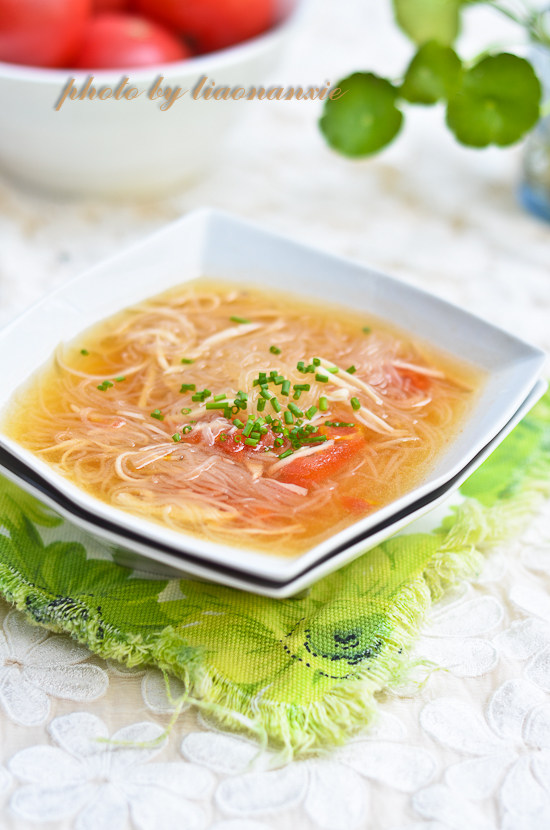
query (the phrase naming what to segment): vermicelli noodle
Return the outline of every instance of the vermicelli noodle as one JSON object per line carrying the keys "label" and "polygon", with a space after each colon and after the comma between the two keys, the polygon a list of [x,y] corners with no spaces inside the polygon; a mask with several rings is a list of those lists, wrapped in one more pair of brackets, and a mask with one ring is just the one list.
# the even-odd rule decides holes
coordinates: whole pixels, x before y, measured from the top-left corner
{"label": "vermicelli noodle", "polygon": [[129,512],[208,539],[283,555],[294,555],[407,492],[420,481],[458,428],[480,378],[473,369],[453,362],[379,320],[281,295],[198,280],[124,311],[82,335],[78,342],[59,349],[51,366],[22,391],[9,416],[9,432],[61,474],[100,499]]}

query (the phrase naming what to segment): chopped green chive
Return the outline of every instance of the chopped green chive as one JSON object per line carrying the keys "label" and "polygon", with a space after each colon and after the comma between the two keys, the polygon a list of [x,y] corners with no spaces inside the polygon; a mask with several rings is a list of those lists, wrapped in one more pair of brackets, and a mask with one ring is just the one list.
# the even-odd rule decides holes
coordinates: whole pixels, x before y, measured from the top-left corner
{"label": "chopped green chive", "polygon": [[88,350],[83,348],[83,349],[80,350],[80,354],[84,356],[88,356],[89,355],[89,351]]}
{"label": "chopped green chive", "polygon": [[180,394],[187,393],[185,392],[191,391],[195,392],[196,390],[196,385],[194,384],[182,384],[180,390]]}
{"label": "chopped green chive", "polygon": [[172,437],[173,441],[176,442],[180,442],[182,439],[182,437],[180,433],[175,433]]}
{"label": "chopped green chive", "polygon": [[182,358],[181,361],[182,364],[192,364],[196,361],[192,360],[194,359]]}
{"label": "chopped green chive", "polygon": [[284,458],[288,457],[294,453],[294,450],[292,449],[288,449],[280,455],[277,457],[280,459],[284,459]]}
{"label": "chopped green chive", "polygon": [[126,380],[125,376],[119,376],[115,378],[116,383],[117,382],[122,382]]}
{"label": "chopped green chive", "polygon": [[273,393],[271,392],[266,388],[262,388],[260,392],[261,397],[265,399],[265,400],[269,400],[274,397]]}
{"label": "chopped green chive", "polygon": [[104,380],[97,388],[101,391],[105,391],[109,388],[113,386],[112,382],[108,380]]}
{"label": "chopped green chive", "polygon": [[312,385],[308,384],[295,384],[294,386],[294,390],[299,391],[310,391]]}
{"label": "chopped green chive", "polygon": [[317,407],[312,405],[305,413],[307,418],[310,419],[315,415],[317,411]]}
{"label": "chopped green chive", "polygon": [[226,441],[228,437],[226,433],[222,433],[218,436],[218,440],[221,442],[225,442]]}
{"label": "chopped green chive", "polygon": [[211,402],[207,402],[205,405],[206,410],[212,410],[225,409],[227,406],[227,402],[219,402],[213,401]]}
{"label": "chopped green chive", "polygon": [[252,322],[248,319],[233,315],[229,319],[233,322],[240,324],[247,324]]}
{"label": "chopped green chive", "polygon": [[251,437],[247,437],[249,438],[246,438],[244,443],[249,446],[256,447],[258,443],[259,439],[259,438],[252,439]]}
{"label": "chopped green chive", "polygon": [[287,411],[284,412],[284,420],[286,424],[293,424],[294,422],[294,417],[291,412],[287,410]]}
{"label": "chopped green chive", "polygon": [[271,353],[275,355],[281,354],[281,349],[274,345],[272,345],[269,350],[270,352]]}
{"label": "chopped green chive", "polygon": [[270,401],[271,404],[275,412],[279,413],[281,410],[281,405],[277,399],[278,398],[272,397]]}
{"label": "chopped green chive", "polygon": [[353,410],[356,411],[360,409],[361,408],[361,404],[358,398],[356,397],[352,397],[350,401]]}
{"label": "chopped green chive", "polygon": [[227,396],[224,394],[220,394],[215,396],[214,397],[214,401],[220,401],[225,400]]}
{"label": "chopped green chive", "polygon": [[284,380],[283,384],[282,382],[281,393],[283,395],[288,396],[290,392],[291,384],[289,380]]}
{"label": "chopped green chive", "polygon": [[238,418],[236,418],[233,420],[233,424],[238,428],[242,428],[246,425]]}
{"label": "chopped green chive", "polygon": [[319,373],[316,373],[315,378],[317,382],[327,383],[329,379],[328,377]]}
{"label": "chopped green chive", "polygon": [[355,423],[351,423],[336,421],[326,421],[324,426],[335,427],[355,427]]}
{"label": "chopped green chive", "polygon": [[194,427],[190,424],[188,424],[184,426],[181,431],[183,434],[187,434],[191,432],[193,428]]}
{"label": "chopped green chive", "polygon": [[319,400],[319,408],[321,412],[325,412],[328,411],[329,407],[328,399],[324,396],[321,396]]}
{"label": "chopped green chive", "polygon": [[293,399],[298,401],[301,395],[301,390],[295,390],[293,395]]}
{"label": "chopped green chive", "polygon": [[372,330],[370,326],[366,326],[362,328],[363,333],[368,334],[370,334]]}
{"label": "chopped green chive", "polygon": [[243,434],[247,439],[252,431],[254,425],[254,421],[251,419],[249,419],[246,424],[243,430]]}
{"label": "chopped green chive", "polygon": [[319,366],[321,365],[321,361],[320,358],[316,357],[314,358],[313,358],[312,362],[314,366]]}
{"label": "chopped green chive", "polygon": [[309,436],[307,439],[307,443],[322,443],[327,441],[328,439],[326,435],[312,435],[314,436]]}
{"label": "chopped green chive", "polygon": [[345,371],[349,374],[353,374],[356,373],[357,369],[356,368],[354,365],[352,365]]}
{"label": "chopped green chive", "polygon": [[257,403],[257,407],[258,411],[262,411],[264,410],[266,405],[266,401],[264,398],[260,398]]}
{"label": "chopped green chive", "polygon": [[284,439],[280,438],[276,438],[273,445],[279,447],[284,445]]}
{"label": "chopped green chive", "polygon": [[291,401],[288,405],[288,409],[297,417],[302,417],[303,415],[303,411],[299,409],[300,408],[293,403]]}
{"label": "chopped green chive", "polygon": [[160,410],[158,409],[154,409],[150,414],[151,417],[156,419],[159,420],[164,420],[164,415],[162,415]]}
{"label": "chopped green chive", "polygon": [[191,413],[192,409],[187,407],[181,409],[180,412],[185,415]]}

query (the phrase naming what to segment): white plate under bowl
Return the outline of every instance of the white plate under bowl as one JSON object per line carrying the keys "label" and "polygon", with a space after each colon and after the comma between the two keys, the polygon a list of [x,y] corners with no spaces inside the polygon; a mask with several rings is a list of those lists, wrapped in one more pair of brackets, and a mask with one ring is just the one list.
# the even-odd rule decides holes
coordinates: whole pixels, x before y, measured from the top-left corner
{"label": "white plate under bowl", "polygon": [[[228,566],[213,568],[179,552],[166,549],[161,551],[158,545],[118,527],[108,525],[92,514],[88,515],[72,502],[67,500],[31,469],[0,447],[0,471],[6,476],[56,511],[75,525],[100,538],[116,551],[116,561],[143,574],[170,577],[191,577],[220,582],[229,586],[276,598],[286,598],[295,596],[319,579],[342,566],[351,559],[366,552],[387,538],[399,532],[417,532],[417,520],[431,513],[438,507],[446,509],[456,500],[458,488],[496,448],[542,396],[547,387],[545,381],[539,380],[503,429],[449,482],[378,525],[371,528],[346,545],[342,550],[335,550],[286,581],[274,581],[266,580]],[[428,528],[436,527],[436,521],[431,521]]]}
{"label": "white plate under bowl", "polygon": [[61,341],[71,341],[84,330],[116,312],[174,286],[205,275],[216,280],[254,284],[351,307],[355,312],[364,310],[367,319],[378,316],[456,358],[467,361],[485,372],[486,379],[459,433],[451,440],[421,484],[385,507],[328,538],[297,556],[287,557],[211,542],[167,528],[110,506],[77,487],[0,430],[0,446],[32,470],[72,504],[101,523],[119,529],[127,539],[135,533],[150,546],[147,555],[173,567],[173,556],[165,554],[166,549],[194,559],[193,572],[225,583],[224,569],[228,568],[273,585],[286,585],[321,561],[330,561],[336,568],[361,551],[353,548],[353,542],[380,524],[388,522],[456,478],[509,423],[532,389],[546,359],[543,352],[477,317],[426,292],[364,266],[292,241],[220,212],[204,209],[192,213],[129,249],[105,261],[51,293],[0,332],[0,412],[5,409],[18,386],[41,367]]}

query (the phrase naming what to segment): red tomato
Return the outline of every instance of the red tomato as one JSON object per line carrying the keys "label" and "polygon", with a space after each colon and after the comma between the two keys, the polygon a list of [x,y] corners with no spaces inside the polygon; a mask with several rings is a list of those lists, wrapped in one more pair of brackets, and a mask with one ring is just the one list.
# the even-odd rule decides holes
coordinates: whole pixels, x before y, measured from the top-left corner
{"label": "red tomato", "polygon": [[405,387],[407,392],[418,390],[425,391],[430,387],[431,383],[430,378],[423,374],[412,371],[413,370],[399,368],[398,371],[401,376],[404,380]]}
{"label": "red tomato", "polygon": [[91,12],[91,0],[0,0],[0,60],[13,63],[47,67],[59,67],[68,65],[74,57],[80,45],[84,29]]}
{"label": "red tomato", "polygon": [[327,434],[329,438],[334,438],[335,442],[333,446],[314,454],[302,458],[298,457],[283,467],[277,477],[281,482],[289,483],[308,488],[311,484],[322,481],[338,473],[349,465],[357,454],[365,445],[365,439],[362,433],[356,429],[341,429],[321,428],[320,432]]}
{"label": "red tomato", "polygon": [[143,13],[172,27],[193,39],[200,50],[207,52],[227,47],[257,35],[268,29],[274,23],[275,13],[275,0],[136,0],[136,7]]}
{"label": "red tomato", "polygon": [[190,56],[190,50],[173,34],[163,27],[142,17],[127,14],[105,13],[92,17],[85,30],[83,44],[73,68],[96,70],[105,69],[122,69],[142,67],[162,63],[184,60]]}
{"label": "red tomato", "polygon": [[131,6],[131,0],[92,0],[94,13],[129,11]]}

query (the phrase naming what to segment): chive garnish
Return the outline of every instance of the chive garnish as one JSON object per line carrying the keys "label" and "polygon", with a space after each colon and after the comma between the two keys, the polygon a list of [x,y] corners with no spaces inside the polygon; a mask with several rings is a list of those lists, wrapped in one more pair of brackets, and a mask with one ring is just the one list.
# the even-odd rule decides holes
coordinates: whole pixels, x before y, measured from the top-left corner
{"label": "chive garnish", "polygon": [[346,368],[346,372],[349,374],[353,374],[356,373],[357,370],[354,364],[347,369]]}
{"label": "chive garnish", "polygon": [[154,409],[150,414],[151,417],[156,419],[159,420],[164,420],[164,415],[162,415],[160,410],[158,409]]}
{"label": "chive garnish", "polygon": [[180,394],[187,393],[185,392],[191,391],[195,392],[196,390],[196,385],[194,384],[182,384],[180,390]]}
{"label": "chive garnish", "polygon": [[355,423],[351,423],[336,421],[326,421],[324,426],[335,427],[355,427]]}
{"label": "chive garnish", "polygon": [[214,401],[221,401],[226,399],[226,395],[224,394],[220,394],[215,396],[214,397]]}
{"label": "chive garnish", "polygon": [[329,379],[328,377],[319,373],[316,373],[315,378],[317,382],[327,383]]}
{"label": "chive garnish", "polygon": [[294,450],[290,449],[287,450],[278,456],[279,459],[283,459],[287,457],[288,457],[294,453]]}
{"label": "chive garnish", "polygon": [[208,410],[216,410],[220,409],[221,410],[226,408],[227,406],[227,402],[219,402],[214,401],[210,402],[205,403],[205,409]]}
{"label": "chive garnish", "polygon": [[262,388],[260,392],[261,397],[265,399],[265,400],[269,400],[274,397],[273,393],[271,392],[266,388]]}
{"label": "chive garnish", "polygon": [[226,441],[228,437],[226,433],[222,433],[218,436],[218,440],[221,442],[225,442]]}
{"label": "chive garnish", "polygon": [[182,358],[181,361],[182,364],[192,364],[195,362],[194,359]]}
{"label": "chive garnish", "polygon": [[328,411],[329,405],[328,400],[325,396],[321,396],[319,400],[319,408],[321,412],[323,412]]}
{"label": "chive garnish", "polygon": [[307,418],[310,419],[315,415],[317,411],[317,407],[312,405],[312,406],[307,409],[305,414]]}
{"label": "chive garnish", "polygon": [[233,420],[233,424],[238,428],[242,428],[246,425],[238,418],[236,418]]}
{"label": "chive garnish", "polygon": [[233,322],[240,324],[247,324],[252,322],[248,319],[233,315],[229,319]]}
{"label": "chive garnish", "polygon": [[180,433],[175,433],[172,437],[173,441],[176,442],[180,442],[182,439],[182,437]]}
{"label": "chive garnish", "polygon": [[257,407],[258,411],[262,411],[264,410],[266,405],[266,401],[264,398],[260,398],[257,403]]}
{"label": "chive garnish", "polygon": [[302,417],[303,415],[303,411],[299,409],[299,407],[295,404],[291,402],[288,405],[288,409],[297,417]]}
{"label": "chive garnish", "polygon": [[187,434],[191,432],[193,428],[194,427],[190,424],[186,424],[188,425],[183,426],[181,431],[183,434]]}
{"label": "chive garnish", "polygon": [[125,376],[119,376],[115,378],[116,383],[117,382],[122,382],[126,380]]}
{"label": "chive garnish", "polygon": [[283,395],[288,396],[290,392],[291,384],[289,380],[284,380],[283,384],[282,382],[281,393]]}
{"label": "chive garnish", "polygon": [[370,334],[372,330],[370,326],[366,326],[362,328],[363,333],[368,334]]}
{"label": "chive garnish", "polygon": [[295,384],[293,388],[297,391],[310,391],[312,385],[308,384]]}
{"label": "chive garnish", "polygon": [[249,437],[249,436],[252,431],[254,425],[254,421],[251,419],[249,419],[246,424],[243,430],[243,434],[245,437]]}
{"label": "chive garnish", "polygon": [[269,350],[270,352],[271,353],[276,355],[281,354],[281,349],[274,345],[272,345]]}
{"label": "chive garnish", "polygon": [[313,358],[312,362],[314,366],[319,366],[321,365],[321,361],[320,358],[316,357],[314,358]]}
{"label": "chive garnish", "polygon": [[180,412],[185,415],[191,413],[192,409],[187,407],[181,409]]}
{"label": "chive garnish", "polygon": [[353,410],[356,411],[360,409],[361,408],[361,404],[358,398],[356,397],[352,397],[350,401]]}
{"label": "chive garnish", "polygon": [[273,396],[270,401],[271,404],[275,412],[279,413],[281,410],[281,405],[277,399]]}
{"label": "chive garnish", "polygon": [[259,439],[260,438],[256,438],[254,439],[250,437],[246,438],[244,443],[249,446],[256,447],[258,443]]}
{"label": "chive garnish", "polygon": [[295,400],[299,400],[299,399],[301,395],[301,390],[297,389],[294,391],[293,398]]}
{"label": "chive garnish", "polygon": [[286,424],[293,424],[294,422],[294,418],[291,412],[287,410],[287,411],[284,412],[284,419]]}
{"label": "chive garnish", "polygon": [[89,355],[89,351],[88,350],[83,348],[83,349],[80,350],[80,354],[84,356],[88,356]]}

